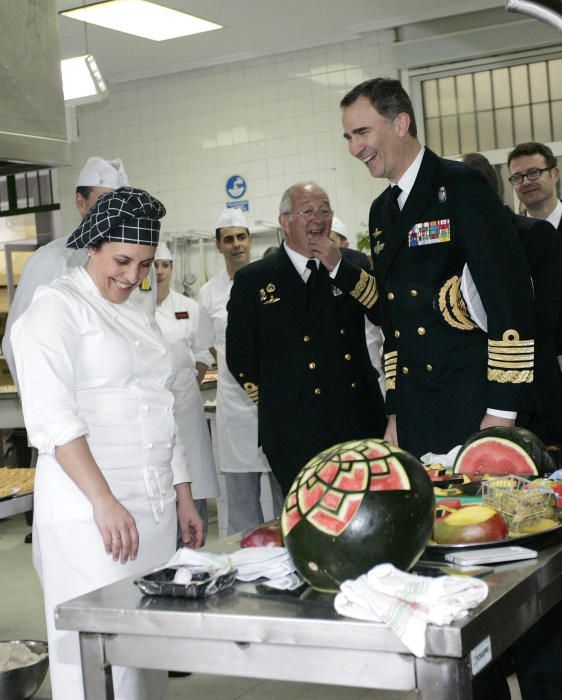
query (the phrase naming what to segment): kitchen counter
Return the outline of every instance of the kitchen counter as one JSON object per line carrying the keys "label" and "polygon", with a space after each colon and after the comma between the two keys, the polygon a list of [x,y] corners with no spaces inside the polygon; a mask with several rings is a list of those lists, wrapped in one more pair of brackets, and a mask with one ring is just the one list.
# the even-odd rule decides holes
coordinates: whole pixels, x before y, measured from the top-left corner
{"label": "kitchen counter", "polygon": [[[417,691],[422,700],[468,700],[472,697],[471,678],[492,659],[496,658],[562,598],[562,543],[540,551],[536,561],[500,565],[485,579],[490,589],[488,598],[467,617],[448,626],[428,626],[426,634],[427,657],[415,658],[391,630],[380,624],[339,617],[333,609],[333,596],[309,590],[307,594],[293,599],[289,593],[248,594],[254,587],[246,584],[201,601],[143,596],[129,578],[58,606],[56,613],[57,628],[79,631],[87,700],[108,700],[113,697],[111,664],[142,667],[392,690]],[[214,551],[228,551],[234,542],[226,540],[213,546]]]}

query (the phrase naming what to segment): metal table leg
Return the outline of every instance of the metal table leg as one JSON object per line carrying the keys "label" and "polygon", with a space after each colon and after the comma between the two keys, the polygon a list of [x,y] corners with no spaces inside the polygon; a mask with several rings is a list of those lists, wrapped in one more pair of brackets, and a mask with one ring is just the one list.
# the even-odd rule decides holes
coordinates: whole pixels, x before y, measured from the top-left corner
{"label": "metal table leg", "polygon": [[420,694],[421,700],[472,700],[473,696],[472,689],[472,680],[468,660],[464,659],[445,659],[417,658],[416,663],[416,685]]}
{"label": "metal table leg", "polygon": [[105,635],[81,632],[79,636],[84,688],[85,700],[114,700],[114,691],[111,664],[107,662],[105,654]]}

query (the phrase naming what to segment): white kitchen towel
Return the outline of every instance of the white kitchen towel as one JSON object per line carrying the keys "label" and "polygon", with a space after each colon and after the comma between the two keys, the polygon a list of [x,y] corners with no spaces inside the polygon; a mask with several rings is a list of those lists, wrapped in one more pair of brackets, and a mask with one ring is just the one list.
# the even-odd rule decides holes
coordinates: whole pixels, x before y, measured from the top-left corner
{"label": "white kitchen towel", "polygon": [[295,568],[286,547],[259,547],[243,548],[228,554],[217,554],[181,547],[166,564],[167,567],[179,566],[206,567],[215,574],[225,573],[231,567],[237,569],[237,579],[241,581],[252,581],[262,578],[268,579],[270,586],[291,589],[299,586],[294,577]]}
{"label": "white kitchen towel", "polygon": [[244,581],[252,581],[260,578],[275,579],[283,577],[295,571],[294,565],[285,547],[250,547],[240,549],[230,554],[232,564],[238,571],[237,579]]}
{"label": "white kitchen towel", "polygon": [[231,567],[231,563],[228,555],[224,554],[217,554],[195,550],[185,547],[179,548],[167,563],[165,567],[186,566],[194,568],[202,568],[207,570],[214,575],[221,575],[227,572]]}
{"label": "white kitchen towel", "polygon": [[427,624],[445,625],[466,616],[470,610],[480,604],[488,596],[488,585],[483,581],[477,578],[444,575],[436,578],[413,575],[400,571],[391,564],[385,563],[377,566],[355,580],[347,580],[342,583],[334,603],[336,611],[342,615],[368,621],[382,622],[394,630],[401,640],[416,656],[421,657],[425,655],[425,635]]}

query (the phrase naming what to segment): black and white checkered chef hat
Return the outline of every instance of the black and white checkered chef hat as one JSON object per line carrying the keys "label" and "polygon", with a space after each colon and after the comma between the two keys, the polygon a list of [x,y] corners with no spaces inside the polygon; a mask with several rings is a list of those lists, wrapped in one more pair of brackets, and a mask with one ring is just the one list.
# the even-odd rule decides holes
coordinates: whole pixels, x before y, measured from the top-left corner
{"label": "black and white checkered chef hat", "polygon": [[66,247],[77,249],[91,247],[102,241],[129,243],[157,246],[161,224],[159,220],[165,215],[166,211],[162,203],[145,191],[130,187],[120,187],[119,189],[101,195],[85,216],[80,225],[68,238]]}

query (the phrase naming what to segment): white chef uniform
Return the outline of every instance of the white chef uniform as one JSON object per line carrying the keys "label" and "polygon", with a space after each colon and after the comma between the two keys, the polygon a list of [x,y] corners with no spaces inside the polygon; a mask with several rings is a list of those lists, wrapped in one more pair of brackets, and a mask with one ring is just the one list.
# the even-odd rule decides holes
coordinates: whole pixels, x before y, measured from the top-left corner
{"label": "white chef uniform", "polygon": [[196,361],[211,365],[212,357],[208,350],[201,351],[196,348],[196,334],[199,315],[199,306],[196,301],[171,290],[163,302],[156,307],[156,320],[165,338],[170,342],[175,363],[176,376],[173,387],[176,400],[174,411],[179,435],[186,448],[187,458],[192,480],[192,494],[194,499],[204,499],[219,496],[219,488],[206,419],[204,413],[202,398],[196,378]]}
{"label": "white chef uniform", "polygon": [[[130,299],[121,305],[105,300],[84,268],[77,268],[69,275],[37,290],[31,307],[13,325],[12,336],[25,421],[30,441],[39,451],[35,487],[33,535],[33,561],[43,584],[49,640],[50,670],[54,700],[82,700],[83,694],[77,633],[58,631],[54,628],[54,606],[69,599],[165,562],[176,549],[176,512],[174,483],[190,481],[184,454],[173,460],[175,474],[170,466],[174,444],[174,396],[169,389],[173,380],[170,347],[149,315]],[[91,450],[112,491],[135,519],[141,541],[137,558],[122,565],[105,552],[103,541],[93,518],[91,503],[55,460],[55,447],[86,436]],[[114,667],[117,700],[155,700],[167,697],[165,672]]]}
{"label": "white chef uniform", "polygon": [[269,472],[270,468],[262,449],[258,445],[258,430],[257,409],[233,377],[227,367],[225,354],[227,315],[227,304],[233,283],[225,269],[212,277],[199,291],[200,314],[197,338],[197,344],[201,347],[215,347],[217,354],[218,373],[217,390],[217,428],[219,467],[222,472]]}

